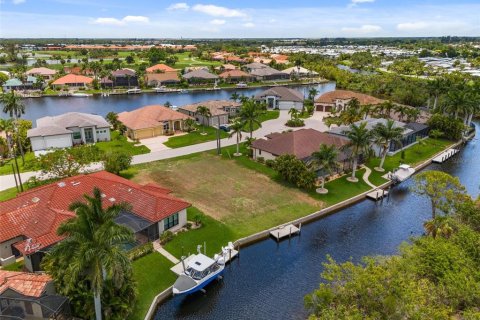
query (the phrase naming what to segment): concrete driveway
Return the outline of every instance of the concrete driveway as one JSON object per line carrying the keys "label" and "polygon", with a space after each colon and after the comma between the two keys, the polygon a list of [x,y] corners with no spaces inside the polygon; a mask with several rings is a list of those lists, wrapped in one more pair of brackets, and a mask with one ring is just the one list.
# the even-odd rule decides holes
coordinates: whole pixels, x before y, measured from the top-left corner
{"label": "concrete driveway", "polygon": [[170,137],[166,136],[158,136],[152,138],[144,139],[140,140],[140,144],[145,146],[149,148],[152,152],[165,150],[169,149],[171,149],[163,144],[163,143],[167,141]]}

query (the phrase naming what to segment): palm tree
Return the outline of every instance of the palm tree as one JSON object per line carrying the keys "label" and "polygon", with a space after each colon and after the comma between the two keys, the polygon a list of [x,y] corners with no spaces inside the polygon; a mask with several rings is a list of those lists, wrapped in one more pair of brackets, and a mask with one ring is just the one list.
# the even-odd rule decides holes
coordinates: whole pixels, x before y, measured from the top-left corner
{"label": "palm tree", "polygon": [[328,193],[328,190],[324,188],[325,182],[325,177],[330,176],[332,172],[338,168],[338,164],[336,160],[338,153],[335,146],[331,145],[321,144],[319,150],[319,151],[312,153],[312,165],[314,165],[317,170],[321,170],[325,173],[322,177],[322,183],[321,188],[316,192],[323,193]]}
{"label": "palm tree", "polygon": [[403,121],[403,119],[408,112],[408,111],[410,108],[409,107],[404,105],[397,104],[395,105],[394,106],[394,110],[398,115],[398,117],[399,121]]}
{"label": "palm tree", "polygon": [[382,172],[384,171],[383,167],[386,156],[388,152],[390,146],[392,142],[400,145],[403,137],[404,128],[400,127],[395,127],[395,120],[388,119],[386,124],[379,123],[375,126],[373,130],[374,142],[381,146],[381,161],[379,167],[376,167],[374,170]]}
{"label": "palm tree", "polygon": [[308,99],[312,101],[313,102],[315,98],[315,97],[318,93],[318,90],[314,87],[312,88],[310,88],[308,94]]}
{"label": "palm tree", "polygon": [[240,116],[242,122],[249,128],[250,138],[253,139],[253,133],[255,125],[261,126],[261,122],[259,121],[259,117],[264,111],[261,106],[257,104],[253,98],[247,98],[242,101],[242,106],[240,110],[239,116]]}
{"label": "palm tree", "polygon": [[200,134],[204,135],[206,134],[205,131],[205,125],[206,127],[205,121],[208,120],[212,116],[209,108],[205,106],[198,106],[197,109],[197,114],[201,115],[202,117],[202,133]]}
{"label": "palm tree", "polygon": [[354,123],[363,119],[363,112],[361,108],[352,107],[345,110],[340,113],[340,119],[343,124],[345,124],[349,125]]}
{"label": "palm tree", "polygon": [[391,112],[395,107],[395,105],[389,100],[382,103],[383,104],[383,108],[384,116],[390,118],[391,116]]}
{"label": "palm tree", "polygon": [[0,119],[0,132],[5,132],[5,136],[10,157],[13,153],[12,148],[12,135],[14,131],[14,127],[13,120],[11,119]]}
{"label": "palm tree", "polygon": [[242,130],[244,126],[244,123],[238,118],[234,120],[234,121],[230,126],[231,132],[229,133],[229,137],[233,137],[235,134],[236,138],[236,153],[234,153],[234,156],[240,156],[241,154],[239,151],[239,144],[242,138]]}
{"label": "palm tree", "polygon": [[431,220],[427,221],[423,224],[426,234],[435,238],[438,236],[441,236],[445,238],[449,238],[451,236],[453,232],[453,228],[450,226],[448,217],[444,216],[437,216]]}
{"label": "palm tree", "polygon": [[438,102],[439,95],[445,90],[445,81],[442,77],[438,77],[433,80],[434,81],[429,82],[428,88],[429,88],[431,94],[434,97],[433,110],[436,110]]}
{"label": "palm tree", "polygon": [[239,101],[240,96],[237,92],[235,92],[231,95],[230,99],[234,101],[235,103],[238,99]]}
{"label": "palm tree", "polygon": [[21,115],[25,113],[25,107],[21,100],[21,97],[15,94],[14,89],[10,93],[4,94],[0,97],[0,101],[3,105],[3,113],[9,114],[10,118],[14,119],[14,129],[17,134],[17,140],[20,151],[22,158],[22,164],[24,164],[24,154],[21,142],[20,136],[17,125],[18,119]]}
{"label": "palm tree", "polygon": [[371,148],[372,132],[368,130],[366,126],[367,122],[363,122],[359,125],[351,124],[350,129],[343,132],[349,140],[349,143],[343,146],[343,149],[349,150],[351,154],[353,159],[353,163],[352,174],[347,180],[351,182],[359,182],[355,175],[358,163],[359,157],[362,155],[369,155]]}
{"label": "palm tree", "polygon": [[291,108],[288,112],[288,114],[290,114],[292,120],[297,119],[299,116],[299,111],[295,108]]}
{"label": "palm tree", "polygon": [[454,116],[456,119],[460,113],[465,113],[468,109],[471,103],[469,95],[465,90],[457,89],[453,89],[448,93],[447,100],[446,110],[449,114]]}
{"label": "palm tree", "polygon": [[130,206],[126,203],[121,203],[106,207],[102,205],[102,192],[97,188],[93,188],[93,197],[86,194],[84,196],[86,202],[78,201],[71,204],[68,209],[76,213],[76,217],[65,222],[58,228],[57,233],[66,238],[55,246],[48,254],[56,258],[63,259],[69,262],[66,272],[70,275],[73,286],[80,277],[86,277],[94,294],[94,300],[96,319],[102,320],[101,295],[104,283],[107,279],[114,282],[118,286],[122,285],[125,275],[131,271],[131,265],[123,246],[134,241],[134,236],[131,230],[124,226],[118,225],[114,220],[122,210],[129,210]]}

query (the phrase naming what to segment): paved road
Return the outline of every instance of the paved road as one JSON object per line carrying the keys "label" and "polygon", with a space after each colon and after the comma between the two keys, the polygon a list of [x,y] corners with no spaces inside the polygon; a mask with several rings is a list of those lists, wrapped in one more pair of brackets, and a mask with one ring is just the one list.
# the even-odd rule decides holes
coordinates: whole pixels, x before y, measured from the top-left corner
{"label": "paved road", "polygon": [[[132,164],[138,164],[145,163],[172,158],[199,152],[216,149],[216,140],[203,143],[179,148],[154,151],[147,154],[137,155],[133,157]],[[262,127],[252,133],[254,138],[261,138],[273,132],[280,132],[292,129],[284,125],[289,118],[288,111],[281,111],[279,118],[263,122]],[[326,131],[327,127],[323,124],[322,120],[326,113],[316,112],[312,117],[305,120],[305,126],[301,128],[311,128],[321,131]],[[15,187],[15,181],[13,175],[0,176],[0,191],[3,190]],[[34,176],[40,177],[40,171],[35,172],[25,172],[21,174],[22,181],[25,181]],[[236,144],[236,137],[221,139],[221,146],[230,146]],[[101,165],[95,164],[88,168],[90,171],[101,170]],[[243,139],[250,135],[244,132]],[[294,130],[302,129],[300,128],[294,128]]]}

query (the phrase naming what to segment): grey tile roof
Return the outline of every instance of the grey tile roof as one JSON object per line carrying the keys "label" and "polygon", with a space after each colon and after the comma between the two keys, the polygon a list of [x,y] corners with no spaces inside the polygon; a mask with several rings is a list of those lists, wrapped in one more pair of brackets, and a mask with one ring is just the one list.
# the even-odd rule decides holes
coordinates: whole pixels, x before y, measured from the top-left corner
{"label": "grey tile roof", "polygon": [[[369,119],[358,121],[353,124],[358,125],[359,125],[364,122],[366,122],[366,127],[368,130],[372,130],[376,125],[381,123],[385,125],[386,125],[387,121],[387,119],[381,118],[369,118]],[[350,130],[350,126],[339,126],[341,127],[336,127],[329,130],[328,132],[332,134],[343,135],[345,135],[345,131],[349,132],[348,131]],[[403,134],[405,135],[412,132],[414,130],[409,129],[405,123],[397,121],[394,121],[394,127],[400,127],[404,128],[404,132]]]}
{"label": "grey tile roof", "polygon": [[304,98],[302,93],[296,90],[290,88],[284,87],[274,87],[269,89],[268,89],[260,93],[255,96],[255,99],[259,100],[264,98],[267,96],[276,96],[281,101],[286,101],[303,102]]}
{"label": "grey tile roof", "polygon": [[207,71],[203,70],[194,70],[183,75],[183,78],[188,79],[194,78],[209,79],[217,79],[218,77],[218,76]]}
{"label": "grey tile roof", "polygon": [[70,112],[57,116],[49,116],[37,119],[37,127],[56,126],[64,128],[79,127],[87,127],[94,126],[98,128],[104,128],[110,126],[108,122],[102,117],[98,115],[88,114],[86,113]]}
{"label": "grey tile roof", "polygon": [[50,136],[55,135],[70,134],[73,132],[70,130],[66,129],[59,126],[53,126],[47,126],[34,128],[27,131],[27,137],[33,137]]}

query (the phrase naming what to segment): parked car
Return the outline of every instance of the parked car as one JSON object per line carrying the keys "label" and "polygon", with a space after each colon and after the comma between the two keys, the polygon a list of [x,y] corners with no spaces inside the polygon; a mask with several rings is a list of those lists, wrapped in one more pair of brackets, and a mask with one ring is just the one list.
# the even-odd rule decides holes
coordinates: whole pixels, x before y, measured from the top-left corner
{"label": "parked car", "polygon": [[227,124],[222,124],[224,125],[220,125],[219,128],[220,129],[226,132],[229,132],[230,130],[230,126]]}

